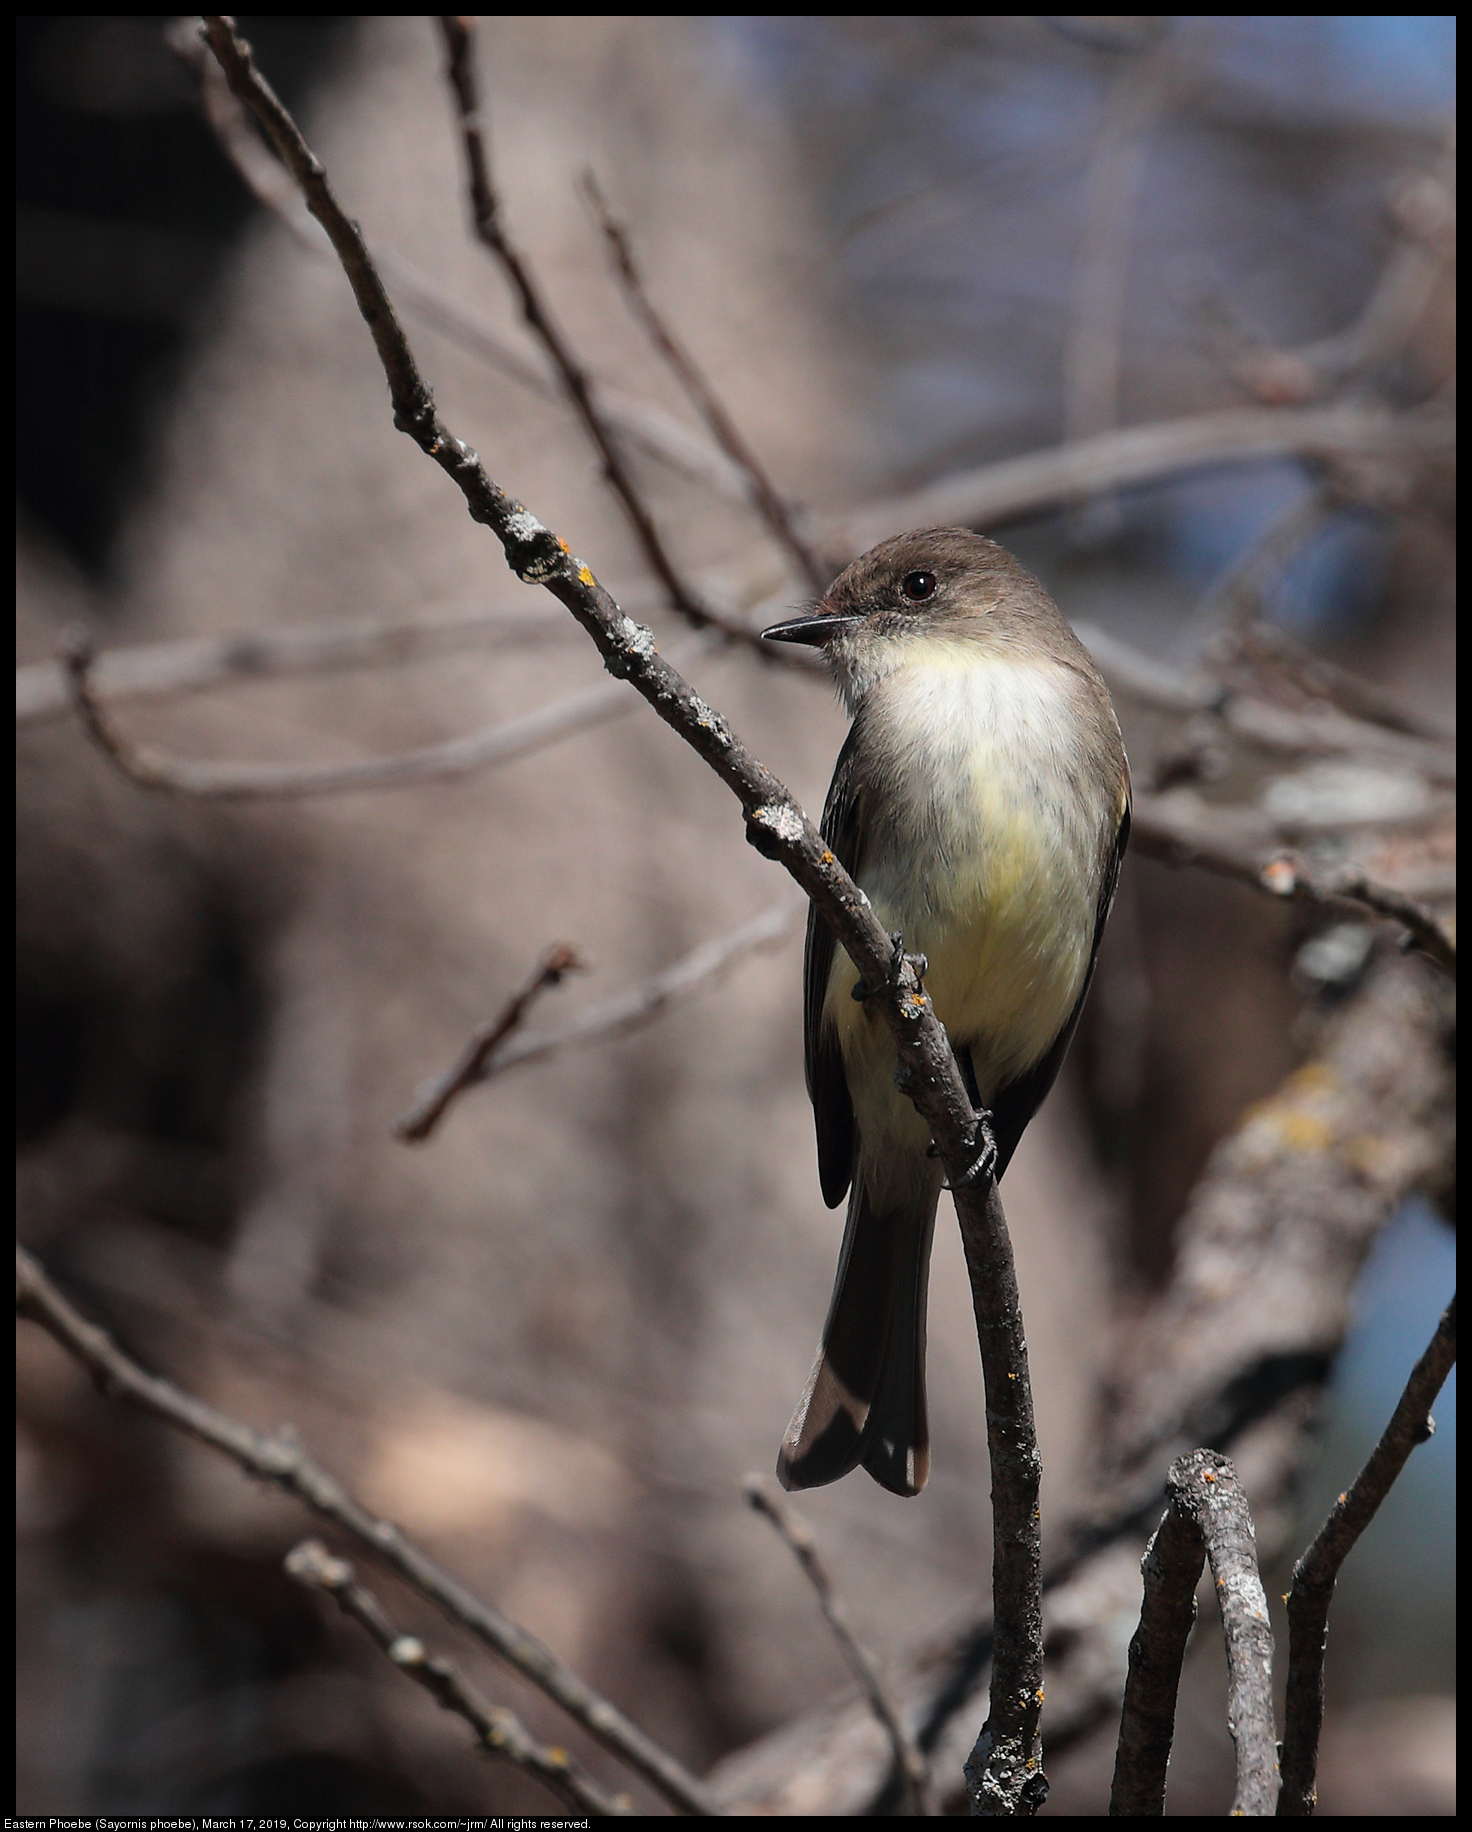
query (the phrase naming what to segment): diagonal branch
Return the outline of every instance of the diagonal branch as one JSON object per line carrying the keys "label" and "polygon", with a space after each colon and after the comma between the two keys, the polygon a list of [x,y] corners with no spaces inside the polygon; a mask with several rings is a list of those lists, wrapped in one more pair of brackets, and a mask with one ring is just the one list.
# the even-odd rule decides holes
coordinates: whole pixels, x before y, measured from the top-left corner
{"label": "diagonal branch", "polygon": [[1385,1432],[1349,1490],[1341,1495],[1307,1551],[1296,1564],[1287,1598],[1289,1625],[1289,1663],[1279,1816],[1309,1816],[1316,1802],[1316,1769],[1324,1706],[1324,1666],[1328,1613],[1340,1567],[1377,1511],[1417,1445],[1431,1437],[1434,1427],[1429,1411],[1456,1359],[1456,1300],[1452,1298],[1429,1345],[1414,1368]]}
{"label": "diagonal branch", "polygon": [[464,1047],[458,1060],[394,1126],[395,1135],[408,1143],[427,1139],[459,1092],[487,1076],[487,1065],[496,1051],[516,1031],[542,992],[559,984],[570,972],[587,970],[571,944],[557,943],[545,951],[537,966],[494,1018],[477,1029]]}
{"label": "diagonal branch", "polygon": [[[398,426],[461,488],[472,517],[492,529],[519,578],[545,586],[577,618],[614,674],[628,679],[743,804],[750,843],[788,869],[829,924],[866,983],[877,989],[873,1002],[896,1039],[897,1081],[929,1126],[950,1185],[959,1187],[975,1159],[977,1120],[948,1040],[901,939],[886,934],[868,902],[782,783],[737,739],[730,726],[656,651],[650,632],[630,620],[567,545],[490,480],[475,454],[441,424],[362,237],[336,200],[325,173],[226,16],[205,16],[205,34],[235,93],[256,112],[333,242],[383,363]],[[1038,1735],[1042,1664],[1040,1523],[1037,1506],[1039,1467],[1015,1266],[1002,1206],[994,1188],[959,1189],[955,1199],[973,1292],[983,1364],[996,1522],[993,1575],[998,1634],[989,1716],[977,1749],[979,1784],[991,1811],[1034,1811],[1041,1782]]]}
{"label": "diagonal branch", "polygon": [[491,1079],[520,1064],[544,1058],[566,1047],[634,1031],[653,1021],[666,1008],[717,976],[742,955],[770,945],[786,936],[807,904],[786,898],[748,922],[701,945],[669,967],[624,992],[583,1010],[562,1026],[550,1031],[509,1033],[486,1050],[474,1072],[457,1079],[460,1064],[430,1082],[393,1128],[398,1137],[412,1141],[427,1137],[455,1093]]}
{"label": "diagonal branch", "polygon": [[91,1371],[106,1395],[125,1399],[229,1457],[248,1474],[275,1484],[350,1535],[547,1694],[604,1745],[686,1813],[705,1814],[713,1809],[703,1785],[532,1635],[464,1587],[394,1525],[373,1515],[310,1456],[289,1429],[267,1436],[218,1411],[134,1363],[104,1331],[87,1322],[56,1289],[36,1260],[17,1244],[17,1311],[44,1327],[74,1358]]}
{"label": "diagonal branch", "polygon": [[935,1816],[938,1812],[927,1761],[908,1731],[882,1683],[872,1658],[857,1639],[844,1601],[833,1582],[808,1524],[774,1495],[763,1477],[748,1476],[742,1486],[750,1507],[767,1518],[794,1555],[817,1596],[821,1608],[848,1665],[890,1741],[896,1768],[918,1815]]}
{"label": "diagonal branch", "polygon": [[651,302],[635,262],[627,230],[612,215],[591,170],[584,174],[584,189],[604,235],[615,271],[632,311],[702,417],[716,441],[746,477],[752,501],[777,543],[784,549],[816,593],[821,594],[831,581],[831,570],[825,568],[797,530],[793,510],[773,485],[757,456],[692,357]]}
{"label": "diagonal branch", "polygon": [[284,1561],[287,1574],[307,1588],[320,1590],[331,1596],[343,1613],[359,1623],[397,1669],[425,1689],[443,1707],[467,1721],[483,1749],[536,1776],[569,1805],[599,1816],[624,1815],[634,1810],[627,1796],[611,1796],[563,1750],[538,1744],[511,1711],[487,1703],[446,1658],[430,1655],[417,1637],[398,1631],[375,1595],[360,1582],[350,1561],[332,1555],[322,1541],[306,1540],[294,1548]]}

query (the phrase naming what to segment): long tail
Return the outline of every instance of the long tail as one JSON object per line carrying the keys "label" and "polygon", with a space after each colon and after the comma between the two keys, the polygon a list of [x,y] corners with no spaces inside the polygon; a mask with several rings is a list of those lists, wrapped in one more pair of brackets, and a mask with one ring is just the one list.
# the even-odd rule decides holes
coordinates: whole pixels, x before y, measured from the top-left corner
{"label": "long tail", "polygon": [[835,1287],[819,1355],[779,1453],[777,1475],[786,1490],[803,1489],[831,1483],[862,1463],[883,1487],[906,1497],[921,1492],[930,1471],[924,1376],[928,1271],[938,1194],[929,1177],[880,1203],[872,1200],[862,1176],[855,1175]]}

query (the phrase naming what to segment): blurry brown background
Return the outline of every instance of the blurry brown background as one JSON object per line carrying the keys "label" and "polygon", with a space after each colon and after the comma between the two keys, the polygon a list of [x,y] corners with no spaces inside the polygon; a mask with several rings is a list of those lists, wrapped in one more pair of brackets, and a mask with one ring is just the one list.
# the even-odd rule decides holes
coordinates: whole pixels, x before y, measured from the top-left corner
{"label": "blurry brown background", "polygon": [[[291,1418],[328,1465],[601,1686],[697,1770],[839,1689],[846,1675],[793,1568],[738,1497],[741,1474],[770,1466],[824,1316],[841,1219],[821,1207],[801,1073],[797,930],[637,1037],[562,1055],[468,1095],[427,1147],[396,1143],[390,1123],[555,936],[574,940],[595,970],[551,997],[556,1017],[632,983],[784,894],[713,777],[642,709],[553,749],[449,786],[223,809],[141,796],[60,721],[26,730],[20,747],[18,1149],[21,1234],[81,1303],[147,1363],[258,1426]],[[1319,338],[1352,319],[1387,254],[1387,188],[1440,157],[1451,104],[1448,20],[550,19],[488,21],[481,55],[504,207],[596,374],[681,416],[688,412],[620,305],[574,182],[590,164],[633,231],[648,281],[783,487],[818,511],[1100,427],[1239,400],[1230,351]],[[549,597],[518,585],[437,472],[392,428],[381,377],[342,278],[246,202],[149,18],[21,21],[18,660],[39,662],[78,617],[108,643],[499,607],[546,616],[514,643],[391,669],[232,688],[126,714],[128,729],[185,756],[326,759],[407,748],[528,710],[601,676],[592,648]],[[547,1804],[280,1573],[303,1517],[200,1450],[99,1399],[47,1338],[19,1327],[20,1806],[24,1811],[539,1810]],[[1067,1505],[1115,1316],[1169,1267],[1172,1223],[1212,1143],[1299,1059],[1297,949],[1318,925],[1222,881],[1130,862],[1084,1037],[1006,1183],[1037,1381],[1046,1519]],[[428,20],[242,22],[368,235],[519,336],[499,278],[466,235],[457,148]],[[1336,1614],[1324,1810],[1450,1812],[1450,1390],[1400,1513],[1377,1526]],[[986,1474],[974,1329],[958,1241],[941,1227],[930,1302],[934,1477],[908,1505],[858,1477],[803,1499],[869,1644],[888,1662],[966,1618],[987,1583]],[[1223,470],[1002,532],[1071,614],[1185,664],[1211,632],[1198,607],[1211,580],[1308,486],[1290,463]],[[1432,715],[1450,719],[1454,620],[1449,522],[1430,511],[1342,518],[1281,582],[1279,621]],[[409,331],[449,424],[663,636],[675,634],[571,420],[410,318]],[[1396,1223],[1373,1271],[1314,1500],[1353,1470],[1450,1287],[1445,1230],[1427,1211]],[[1095,149],[1121,108],[1140,125],[1117,393],[1068,384]],[[695,666],[697,685],[814,811],[844,728],[824,686],[735,656]],[[683,560],[780,608],[801,598],[747,513],[644,467]],[[1183,1719],[1171,1811],[1223,1812],[1232,1770],[1208,1644]],[[1451,373],[1451,303],[1438,297],[1384,388],[1420,399]],[[552,1708],[460,1649],[486,1688],[556,1740]],[[1398,1709],[1421,1803],[1365,1747]],[[1057,1791],[1051,1811],[1102,1811],[1088,1765]],[[443,1635],[418,1602],[385,1588],[404,1622]]]}

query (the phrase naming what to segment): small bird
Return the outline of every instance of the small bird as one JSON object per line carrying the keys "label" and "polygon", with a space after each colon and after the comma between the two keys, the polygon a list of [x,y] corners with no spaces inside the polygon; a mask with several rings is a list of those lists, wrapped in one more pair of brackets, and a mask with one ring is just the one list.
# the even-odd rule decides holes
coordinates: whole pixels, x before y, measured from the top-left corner
{"label": "small bird", "polygon": [[[1091,658],[1041,584],[997,543],[963,528],[912,532],[881,543],[841,572],[813,612],[764,630],[765,639],[823,646],[852,719],[825,804],[821,833],[884,923],[923,964],[924,986],[951,1040],[985,1143],[976,1171],[1000,1178],[1056,1076],[1076,1028],[1115,891],[1130,824],[1130,773],[1109,692]],[[829,1484],[861,1464],[887,1489],[907,1497],[923,1489],[930,1467],[924,1376],[928,1266],[942,1176],[924,1120],[896,1087],[894,1038],[824,918],[809,910],[804,967],[805,1070],[815,1116],[821,1190],[830,1208],[848,1196],[846,1225],[833,1295],[817,1360],[780,1450],[777,1475],[788,1490]]]}

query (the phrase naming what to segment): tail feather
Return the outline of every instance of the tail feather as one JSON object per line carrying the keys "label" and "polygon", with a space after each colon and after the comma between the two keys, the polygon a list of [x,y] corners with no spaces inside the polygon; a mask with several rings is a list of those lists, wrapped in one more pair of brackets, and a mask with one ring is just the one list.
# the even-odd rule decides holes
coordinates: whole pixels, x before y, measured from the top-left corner
{"label": "tail feather", "polygon": [[886,1488],[901,1495],[917,1495],[928,1477],[929,1451],[924,1374],[928,1269],[937,1198],[935,1191],[907,1191],[904,1198],[874,1203],[862,1178],[855,1177],[835,1288],[819,1354],[780,1451],[777,1473],[785,1489],[802,1489],[831,1483],[861,1464]]}

